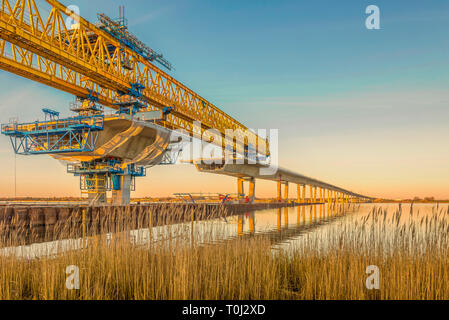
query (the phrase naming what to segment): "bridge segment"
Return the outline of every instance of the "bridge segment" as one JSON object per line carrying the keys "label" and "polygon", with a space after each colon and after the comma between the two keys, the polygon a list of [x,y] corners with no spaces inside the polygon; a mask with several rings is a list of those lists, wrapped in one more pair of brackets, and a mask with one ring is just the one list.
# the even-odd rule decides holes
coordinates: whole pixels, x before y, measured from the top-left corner
{"label": "bridge segment", "polygon": [[[245,198],[244,183],[249,181],[249,199],[253,204],[255,200],[256,180],[258,179],[276,182],[277,188],[277,200],[280,202],[289,201],[289,184],[297,185],[297,202],[313,204],[330,202],[343,203],[369,202],[375,200],[373,198],[356,193],[306,176],[283,168],[271,168],[267,165],[257,164],[240,164],[223,162],[222,164],[205,164],[201,159],[193,162],[197,169],[201,172],[231,176],[237,178],[237,188],[241,202]],[[284,187],[284,196],[282,193],[282,187]],[[266,173],[272,171],[272,173]]]}

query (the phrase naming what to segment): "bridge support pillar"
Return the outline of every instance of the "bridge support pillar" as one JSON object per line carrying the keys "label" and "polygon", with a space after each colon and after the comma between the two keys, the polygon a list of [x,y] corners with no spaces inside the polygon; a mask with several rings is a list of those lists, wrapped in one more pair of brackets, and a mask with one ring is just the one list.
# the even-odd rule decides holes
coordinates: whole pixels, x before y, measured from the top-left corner
{"label": "bridge support pillar", "polygon": [[278,202],[282,202],[282,183],[283,182],[279,181],[277,183],[277,200]]}
{"label": "bridge support pillar", "polygon": [[306,202],[306,185],[304,185],[302,191],[302,203],[305,204]]}
{"label": "bridge support pillar", "polygon": [[244,184],[245,180],[242,178],[238,178],[237,183],[238,199],[239,203],[240,203],[244,202],[245,196],[244,188]]}
{"label": "bridge support pillar", "polygon": [[242,203],[246,202],[246,196],[245,191],[244,184],[247,180],[249,183],[249,193],[248,197],[251,204],[254,204],[255,202],[256,181],[256,179],[252,177],[248,178],[238,178],[237,182],[238,190],[238,199],[240,203]]}
{"label": "bridge support pillar", "polygon": [[256,183],[256,179],[254,178],[250,178],[249,181],[249,200],[251,204],[254,204],[255,202]]}
{"label": "bridge support pillar", "polygon": [[[297,200],[298,204],[301,204],[305,202],[305,193],[303,195],[303,190],[306,191],[305,190],[305,186],[303,186],[299,184],[297,186]],[[302,191],[302,187],[303,189]]]}
{"label": "bridge support pillar", "polygon": [[130,205],[131,195],[132,176],[130,175],[123,175],[121,176],[115,176],[116,181],[113,181],[114,187],[112,193],[112,204],[115,205],[121,206],[122,205]]}
{"label": "bridge support pillar", "polygon": [[[278,181],[277,184],[277,201],[280,202],[284,202],[284,201],[288,202],[289,196],[289,186],[288,182]],[[282,191],[282,185],[284,185],[285,186],[284,191],[284,198],[283,200]]]}

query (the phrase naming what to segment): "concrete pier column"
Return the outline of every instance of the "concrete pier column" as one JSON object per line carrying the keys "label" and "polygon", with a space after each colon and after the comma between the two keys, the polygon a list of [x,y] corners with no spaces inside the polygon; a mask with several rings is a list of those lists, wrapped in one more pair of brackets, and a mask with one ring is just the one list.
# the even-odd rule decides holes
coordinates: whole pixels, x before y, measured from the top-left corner
{"label": "concrete pier column", "polygon": [[297,184],[297,203],[302,203],[301,194],[301,185]]}
{"label": "concrete pier column", "polygon": [[237,186],[238,200],[239,202],[243,202],[245,198],[244,184],[245,180],[242,178],[238,178],[237,182]]}
{"label": "concrete pier column", "polygon": [[[288,202],[289,196],[289,186],[288,182],[278,181],[277,184],[277,201],[280,202]],[[284,197],[283,199],[282,190],[282,185],[284,185]]]}
{"label": "concrete pier column", "polygon": [[277,183],[277,200],[278,202],[282,202],[282,183],[283,182],[279,181]]}
{"label": "concrete pier column", "polygon": [[302,203],[305,204],[306,202],[306,185],[304,185],[302,191]]}
{"label": "concrete pier column", "polygon": [[255,202],[256,183],[256,179],[254,178],[250,178],[249,181],[249,199],[251,204],[254,204]]}
{"label": "concrete pier column", "polygon": [[119,181],[115,181],[115,184],[112,193],[112,204],[120,206],[121,205],[128,205],[130,204],[131,196],[131,192],[132,176],[130,175],[125,175],[121,176],[116,176],[118,177],[115,179],[119,179]]}

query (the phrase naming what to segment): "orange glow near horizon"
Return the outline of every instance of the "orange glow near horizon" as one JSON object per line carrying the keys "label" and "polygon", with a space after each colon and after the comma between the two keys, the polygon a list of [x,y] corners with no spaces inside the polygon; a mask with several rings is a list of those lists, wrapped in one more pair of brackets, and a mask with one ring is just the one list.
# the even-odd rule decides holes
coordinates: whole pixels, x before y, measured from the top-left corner
{"label": "orange glow near horizon", "polygon": [[[322,118],[317,115],[307,115],[307,110],[302,109],[302,104],[274,100],[270,102],[242,104],[242,110],[249,112],[264,103],[268,105],[264,121],[260,120],[262,128],[279,128],[279,163],[281,167],[312,177],[357,193],[373,197],[389,199],[403,199],[433,197],[437,199],[449,199],[449,149],[442,146],[441,141],[447,140],[449,130],[444,121],[436,124],[429,120],[411,124],[405,122],[398,124],[394,121],[394,126],[377,125],[377,119],[332,118],[337,116]],[[237,184],[234,178],[197,172],[194,166],[188,165],[153,167],[147,171],[147,177],[137,179],[137,191],[132,193],[132,197],[167,197],[179,192],[192,193],[237,193]],[[65,166],[48,156],[17,156],[17,197],[80,197],[79,178],[67,174]],[[3,170],[0,182],[0,198],[14,197],[14,154],[6,136],[0,136],[0,161]],[[449,100],[449,92],[419,92],[413,99],[424,105],[429,99],[434,99],[442,109]],[[330,108],[328,101],[317,103],[314,107],[330,112],[334,106],[344,105],[358,111],[364,100],[352,98],[347,101],[333,100]],[[258,180],[256,186],[256,196],[262,198],[275,198],[276,186],[274,182]],[[28,100],[41,100],[46,98],[39,91],[35,92],[31,90],[28,97],[14,95],[16,100],[6,101],[5,108],[12,104],[22,106],[27,105]],[[397,93],[387,99],[395,102],[395,107],[406,106],[408,102],[400,100],[404,97],[409,98],[413,93]],[[290,189],[290,196],[293,200],[296,196],[296,189],[293,185]],[[282,105],[282,112],[276,116],[276,105]],[[378,102],[372,102],[371,110],[375,109]],[[241,118],[251,117],[242,113]],[[15,110],[20,114],[26,110]],[[364,108],[369,109],[365,101]]]}
{"label": "orange glow near horizon", "polygon": [[[132,197],[140,198],[147,197],[159,198],[173,196],[174,193],[237,193],[236,178],[197,172],[194,166],[188,165],[169,166],[149,169],[147,178],[137,178],[137,191],[132,193]],[[51,159],[42,157],[38,159],[17,157],[17,197],[40,197],[44,198],[59,197],[80,197],[79,178],[67,174],[64,167]],[[444,181],[437,181],[432,185],[421,185],[408,177],[407,185],[404,189],[404,180],[396,181],[390,180],[383,184],[381,179],[358,179],[354,176],[339,179],[338,174],[331,181],[322,179],[331,183],[337,183],[344,188],[374,197],[388,199],[411,199],[417,196],[421,198],[432,197],[443,200],[449,199],[449,193],[444,188]],[[0,197],[14,197],[14,189],[13,160],[6,164],[11,170],[4,175],[0,187]],[[256,186],[256,196],[260,198],[274,198],[276,194],[276,182],[258,180]],[[289,193],[290,199],[296,199],[296,186],[291,186]]]}

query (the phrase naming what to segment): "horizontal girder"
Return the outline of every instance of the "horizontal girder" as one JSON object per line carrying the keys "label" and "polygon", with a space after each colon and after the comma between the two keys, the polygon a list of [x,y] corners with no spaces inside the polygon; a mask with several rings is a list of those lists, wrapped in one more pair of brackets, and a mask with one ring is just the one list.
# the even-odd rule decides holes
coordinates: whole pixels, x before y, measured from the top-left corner
{"label": "horizontal girder", "polygon": [[277,168],[272,172],[263,174],[263,169],[272,169],[267,166],[256,164],[228,164],[224,163],[220,164],[206,164],[199,160],[193,162],[200,172],[204,172],[230,176],[232,176],[240,179],[245,178],[252,178],[277,182],[286,184],[291,183],[301,185],[307,185],[316,188],[320,188],[341,193],[362,199],[373,200],[372,198],[358,194],[330,184],[281,168]]}

